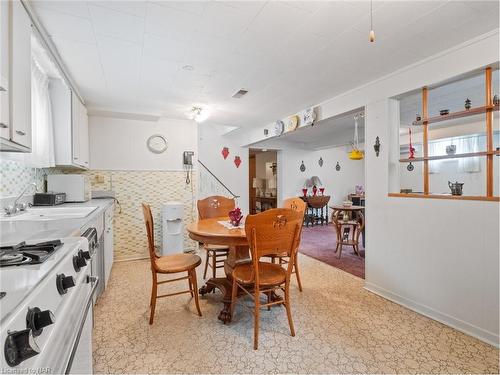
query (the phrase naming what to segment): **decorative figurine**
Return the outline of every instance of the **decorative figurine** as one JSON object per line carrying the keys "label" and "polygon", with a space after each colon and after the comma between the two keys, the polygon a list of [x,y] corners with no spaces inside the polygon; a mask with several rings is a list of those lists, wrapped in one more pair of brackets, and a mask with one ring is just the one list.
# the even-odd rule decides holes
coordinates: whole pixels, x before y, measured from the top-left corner
{"label": "decorative figurine", "polygon": [[464,106],[466,110],[470,110],[471,106],[471,101],[468,97],[465,102]]}
{"label": "decorative figurine", "polygon": [[421,121],[421,117],[418,113],[416,116],[416,121]]}
{"label": "decorative figurine", "polygon": [[444,110],[440,110],[439,112],[441,116],[448,115],[449,113],[449,109],[442,109]]}
{"label": "decorative figurine", "polygon": [[381,146],[379,137],[377,136],[375,141],[374,148],[377,158],[379,156],[380,148]]}
{"label": "decorative figurine", "polygon": [[495,94],[493,98],[493,104],[497,106],[500,105],[500,100],[499,96]]}

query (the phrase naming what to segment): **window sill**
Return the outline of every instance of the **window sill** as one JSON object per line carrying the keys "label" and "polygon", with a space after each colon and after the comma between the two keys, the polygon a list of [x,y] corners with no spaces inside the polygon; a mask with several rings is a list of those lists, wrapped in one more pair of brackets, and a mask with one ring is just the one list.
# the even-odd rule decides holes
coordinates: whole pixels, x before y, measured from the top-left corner
{"label": "window sill", "polygon": [[427,195],[416,193],[389,193],[388,195],[389,197],[408,198],[413,198],[436,199],[460,200],[484,201],[500,202],[500,197],[495,196],[491,197],[483,196],[457,196],[442,194],[425,194]]}

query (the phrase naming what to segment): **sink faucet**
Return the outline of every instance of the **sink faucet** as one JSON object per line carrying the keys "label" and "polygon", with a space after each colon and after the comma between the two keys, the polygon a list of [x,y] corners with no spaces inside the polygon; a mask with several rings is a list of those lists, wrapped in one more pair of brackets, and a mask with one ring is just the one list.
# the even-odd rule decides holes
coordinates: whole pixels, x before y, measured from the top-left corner
{"label": "sink faucet", "polygon": [[28,189],[29,187],[34,186],[36,192],[37,188],[37,187],[35,182],[32,182],[25,187],[19,195],[14,201],[12,205],[5,207],[5,212],[7,216],[13,215],[22,211],[25,211],[29,204],[25,203],[18,203]]}

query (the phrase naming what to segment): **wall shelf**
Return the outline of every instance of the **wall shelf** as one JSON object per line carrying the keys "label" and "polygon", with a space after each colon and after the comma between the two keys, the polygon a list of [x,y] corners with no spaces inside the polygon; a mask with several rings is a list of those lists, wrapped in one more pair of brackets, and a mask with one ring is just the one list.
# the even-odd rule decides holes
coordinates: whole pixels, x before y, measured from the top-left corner
{"label": "wall shelf", "polygon": [[436,160],[451,159],[464,158],[469,157],[473,157],[493,155],[500,155],[500,151],[485,151],[481,152],[467,153],[448,155],[441,155],[425,157],[416,157],[411,159],[407,158],[402,158],[398,160],[405,163],[410,162],[419,162],[427,160],[430,161]]}
{"label": "wall shelf", "polygon": [[423,118],[422,120],[413,122],[412,125],[416,126],[420,126],[426,124],[430,124],[444,121],[476,115],[485,113],[489,110],[498,111],[500,110],[500,105],[493,105],[491,106],[485,106],[477,107],[466,110],[455,112],[450,113],[447,115],[441,115],[435,116],[428,118]]}
{"label": "wall shelf", "polygon": [[455,200],[459,200],[482,201],[487,201],[500,202],[500,197],[490,196],[492,197],[484,196],[456,196],[449,194],[434,194],[412,193],[389,193],[388,195],[389,197],[410,198],[438,199]]}

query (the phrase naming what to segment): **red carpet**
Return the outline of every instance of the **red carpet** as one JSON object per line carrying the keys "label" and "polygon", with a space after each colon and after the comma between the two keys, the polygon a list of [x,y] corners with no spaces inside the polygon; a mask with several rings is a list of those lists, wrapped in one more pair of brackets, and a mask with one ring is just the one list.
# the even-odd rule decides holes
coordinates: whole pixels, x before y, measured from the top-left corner
{"label": "red carpet", "polygon": [[[365,250],[360,243],[360,253],[364,257],[361,259],[355,254],[351,246],[343,246],[342,255],[339,260],[336,253],[335,255],[336,241],[335,227],[331,225],[326,226],[316,226],[307,228],[303,227],[302,236],[299,252],[328,264],[356,276],[364,279],[365,275],[365,269],[364,260]],[[360,242],[362,238],[360,235]]]}

